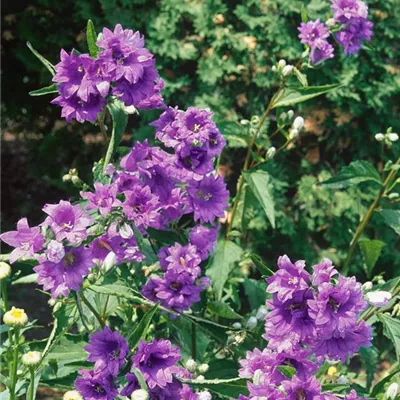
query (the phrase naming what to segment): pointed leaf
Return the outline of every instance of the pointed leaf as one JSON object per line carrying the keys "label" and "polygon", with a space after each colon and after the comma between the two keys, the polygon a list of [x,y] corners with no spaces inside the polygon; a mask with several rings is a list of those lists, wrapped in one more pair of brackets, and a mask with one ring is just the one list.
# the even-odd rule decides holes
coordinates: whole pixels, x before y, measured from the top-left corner
{"label": "pointed leaf", "polygon": [[282,90],[278,96],[273,100],[273,108],[290,106],[299,103],[304,102],[313,98],[329,92],[338,88],[342,85],[338,84],[331,84],[331,85],[303,87],[288,87]]}
{"label": "pointed leaf", "polygon": [[96,59],[100,48],[96,45],[97,37],[95,29],[93,22],[89,19],[87,25],[86,35],[90,56]]}
{"label": "pointed leaf", "polygon": [[400,320],[391,317],[386,314],[377,314],[378,318],[382,323],[384,327],[384,335],[389,338],[392,342],[394,346],[397,356],[397,357],[400,362]]}
{"label": "pointed leaf", "polygon": [[336,176],[318,184],[319,186],[323,186],[327,188],[334,189],[341,189],[356,185],[362,182],[371,181],[377,183],[381,185],[382,184],[380,176],[378,172],[372,164],[366,161],[357,160],[353,162],[348,166],[344,167]]}
{"label": "pointed leaf", "polygon": [[249,255],[252,262],[253,262],[255,266],[262,275],[264,277],[269,277],[273,275],[274,273],[273,271],[264,264],[260,256],[256,254],[253,253]]}
{"label": "pointed leaf", "polygon": [[385,223],[389,226],[399,235],[400,235],[400,210],[386,209],[379,211],[384,220]]}
{"label": "pointed leaf", "polygon": [[271,191],[269,186],[270,180],[270,176],[267,171],[259,170],[253,172],[248,172],[244,173],[244,177],[253,193],[263,208],[265,213],[269,220],[271,224],[272,228],[275,228],[275,217],[274,202]]}
{"label": "pointed leaf", "polygon": [[373,240],[363,239],[359,241],[359,245],[364,258],[365,264],[365,271],[369,279],[373,269],[376,263],[379,258],[385,243],[379,240]]}
{"label": "pointed leaf", "polygon": [[51,74],[53,77],[55,74],[55,67],[45,58],[36,51],[33,47],[30,42],[26,42],[27,46],[31,51],[42,63],[48,70]]}
{"label": "pointed leaf", "polygon": [[301,10],[301,19],[303,23],[305,23],[308,21],[307,10],[306,12],[306,7],[303,3],[302,5]]}
{"label": "pointed leaf", "polygon": [[209,311],[223,318],[235,320],[242,319],[242,316],[235,312],[228,304],[220,302],[215,301],[207,303],[207,307]]}
{"label": "pointed leaf", "polygon": [[41,96],[49,94],[58,94],[58,91],[55,83],[53,84],[48,86],[40,89],[29,92],[29,95],[32,96]]}
{"label": "pointed leaf", "polygon": [[140,321],[136,328],[127,338],[127,340],[131,349],[131,350],[135,349],[138,344],[140,340],[144,338],[147,332],[149,326],[159,306],[158,302],[157,304],[144,314],[143,318]]}

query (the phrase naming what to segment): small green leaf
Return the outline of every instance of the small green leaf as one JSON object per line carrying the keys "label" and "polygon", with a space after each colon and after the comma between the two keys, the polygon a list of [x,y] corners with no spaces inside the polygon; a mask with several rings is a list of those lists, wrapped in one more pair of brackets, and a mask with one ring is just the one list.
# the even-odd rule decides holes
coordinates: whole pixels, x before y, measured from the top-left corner
{"label": "small green leaf", "polygon": [[278,96],[273,100],[273,108],[290,106],[299,103],[304,102],[313,98],[327,93],[340,87],[340,84],[331,84],[331,85],[303,87],[288,87],[282,90]]}
{"label": "small green leaf", "polygon": [[51,74],[53,77],[55,74],[55,67],[45,58],[36,51],[33,47],[30,42],[26,42],[27,46],[31,51],[42,63],[48,70]]}
{"label": "small green leaf", "polygon": [[232,241],[222,239],[218,241],[215,253],[207,270],[206,273],[211,279],[216,295],[217,300],[222,299],[223,289],[225,284],[237,261],[239,261],[242,253],[242,249]]}
{"label": "small green leaf", "polygon": [[127,340],[132,351],[133,350],[134,350],[138,344],[140,340],[144,338],[147,332],[149,326],[159,306],[158,302],[151,309],[146,312],[134,331],[127,337]]}
{"label": "small green leaf", "polygon": [[128,286],[122,281],[117,281],[114,283],[108,284],[100,283],[102,284],[91,285],[88,289],[94,292],[114,296],[119,296],[121,297],[130,299],[134,297]]}
{"label": "small green leaf", "polygon": [[374,386],[370,394],[370,398],[373,399],[375,399],[377,395],[383,393],[386,383],[390,382],[392,378],[396,375],[400,373],[400,369],[396,369],[396,370],[385,377],[379,382]]}
{"label": "small green leaf", "polygon": [[356,185],[362,182],[371,181],[379,184],[380,185],[382,184],[380,176],[378,172],[370,162],[358,160],[353,162],[348,166],[344,167],[336,176],[318,184],[319,186],[323,186],[327,188],[334,189],[341,189]]}
{"label": "small green leaf", "polygon": [[271,224],[272,228],[275,228],[275,217],[274,202],[270,188],[270,176],[267,171],[260,170],[256,170],[258,171],[244,173],[244,177],[253,193],[263,208],[265,213],[269,220]]}
{"label": "small green leaf", "polygon": [[207,307],[209,311],[223,318],[235,320],[240,319],[242,319],[242,316],[235,312],[228,304],[220,302],[215,301],[207,303]]}
{"label": "small green leaf", "polygon": [[140,370],[134,367],[132,367],[131,371],[135,374],[138,380],[140,386],[142,390],[146,391],[146,393],[148,392],[147,389],[148,389],[144,378]]}
{"label": "small green leaf", "polygon": [[252,253],[250,256],[251,261],[252,261],[257,269],[262,275],[264,277],[269,277],[273,275],[274,273],[273,271],[264,264],[260,256],[256,254]]}
{"label": "small green leaf", "polygon": [[36,273],[32,273],[34,274],[30,274],[17,279],[11,283],[13,284],[11,285],[23,284],[27,284],[36,283],[38,277]]}
{"label": "small green leaf", "polygon": [[293,367],[285,365],[282,365],[277,367],[277,369],[286,377],[290,379],[296,374],[296,369]]}
{"label": "small green leaf", "polygon": [[386,209],[379,211],[385,223],[389,226],[399,235],[400,235],[400,210]]}
{"label": "small green leaf", "polygon": [[245,379],[239,378],[235,378],[233,379],[226,379],[204,380],[200,381],[194,380],[183,380],[184,383],[188,383],[191,387],[202,390],[208,390],[224,398],[238,398],[240,394],[244,395],[248,395],[247,382]]}
{"label": "small green leaf", "polygon": [[382,323],[384,327],[383,331],[385,336],[389,338],[392,342],[394,346],[397,356],[398,360],[400,360],[400,320],[391,317],[385,314],[380,313],[377,316]]}
{"label": "small green leaf", "polygon": [[307,12],[305,4],[302,4],[301,11],[301,19],[303,23],[306,23],[308,20]]}
{"label": "small green leaf", "polygon": [[100,48],[96,45],[97,37],[95,29],[93,22],[89,19],[87,25],[86,35],[90,56],[96,59]]}
{"label": "small green leaf", "polygon": [[295,67],[294,66],[293,71],[294,73],[300,83],[303,87],[307,87],[308,86],[308,82],[307,75],[304,74],[299,70]]}
{"label": "small green leaf", "polygon": [[376,263],[379,258],[385,243],[379,240],[363,239],[359,241],[359,245],[365,262],[365,271],[369,279],[373,269]]}
{"label": "small green leaf", "polygon": [[58,93],[58,91],[55,83],[46,87],[36,90],[29,92],[29,95],[32,96],[41,96],[49,94],[53,94]]}

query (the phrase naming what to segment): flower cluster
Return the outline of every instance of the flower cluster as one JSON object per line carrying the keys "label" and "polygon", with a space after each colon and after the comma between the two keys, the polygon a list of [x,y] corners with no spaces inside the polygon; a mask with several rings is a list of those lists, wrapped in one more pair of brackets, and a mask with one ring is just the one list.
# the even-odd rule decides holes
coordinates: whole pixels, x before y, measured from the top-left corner
{"label": "flower cluster", "polygon": [[85,348],[89,354],[88,361],[95,363],[93,370],[79,370],[81,376],[75,382],[76,389],[84,399],[111,400],[119,395],[130,397],[133,392],[141,388],[137,375],[132,372],[125,373],[127,367],[140,371],[147,385],[150,399],[191,400],[198,400],[199,396],[191,390],[189,386],[180,382],[177,378],[191,378],[190,374],[183,368],[177,365],[181,357],[179,349],[175,347],[167,340],[154,340],[150,343],[140,341],[136,350],[132,357],[128,358],[129,348],[126,340],[118,331],[112,332],[110,328],[106,327],[90,336],[90,342]]}
{"label": "flower cluster", "polygon": [[106,104],[109,96],[113,96],[124,102],[126,106],[133,106],[140,109],[147,109],[164,107],[160,92],[163,87],[163,82],[159,77],[156,69],[154,56],[144,47],[144,39],[139,32],[134,32],[129,29],[124,29],[118,23],[113,32],[105,27],[96,42],[100,50],[97,59],[91,57],[87,54],[79,54],[72,50],[70,54],[61,49],[60,61],[55,67],[56,74],[53,78],[60,95],[51,102],[62,107],[62,115],[68,122],[75,118],[78,122],[90,121],[94,122]]}
{"label": "flower cluster", "polygon": [[[263,351],[256,349],[247,353],[246,358],[240,362],[242,367],[238,373],[241,377],[254,379],[248,384],[251,400],[264,396],[270,400],[292,399],[305,398],[323,400],[338,400],[331,394],[323,394],[320,384],[313,375],[325,359],[335,361],[344,361],[355,353],[363,346],[370,346],[371,329],[364,321],[358,322],[359,315],[368,305],[363,298],[362,287],[354,278],[348,278],[340,275],[328,259],[313,267],[313,273],[309,274],[305,269],[305,261],[291,262],[287,256],[281,256],[278,261],[278,271],[271,277],[267,279],[267,292],[272,294],[272,299],[266,303],[270,310],[265,317],[265,333],[263,337],[269,342]],[[290,379],[282,370],[287,365],[294,369],[295,373]],[[350,393],[345,399],[357,399],[356,393]]]}
{"label": "flower cluster", "polygon": [[[334,14],[333,19],[328,21],[326,25],[318,20],[302,23],[298,29],[300,33],[299,37],[302,43],[310,47],[310,60],[312,64],[316,65],[327,59],[334,57],[334,48],[327,40],[330,35],[330,33],[327,25],[335,27],[335,38],[339,45],[343,47],[345,55],[354,54],[358,53],[364,40],[371,41],[373,23],[367,20],[368,14],[368,7],[362,0],[331,0],[331,8]],[[337,30],[335,24],[338,24],[339,28]]]}

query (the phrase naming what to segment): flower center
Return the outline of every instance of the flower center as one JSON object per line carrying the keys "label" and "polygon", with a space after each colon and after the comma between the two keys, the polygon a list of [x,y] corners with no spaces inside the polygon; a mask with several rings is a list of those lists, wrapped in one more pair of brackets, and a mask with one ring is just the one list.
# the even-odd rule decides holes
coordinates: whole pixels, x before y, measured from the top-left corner
{"label": "flower center", "polygon": [[212,197],[212,194],[210,193],[205,193],[200,190],[199,190],[196,195],[196,198],[199,199],[201,198],[205,200],[205,201],[209,201]]}
{"label": "flower center", "polygon": [[119,349],[115,349],[117,350],[112,351],[109,356],[110,360],[116,360],[119,356],[120,352]]}
{"label": "flower center", "polygon": [[64,260],[64,265],[66,266],[70,266],[74,263],[75,259],[75,255],[73,253],[69,253],[65,255]]}
{"label": "flower center", "polygon": [[296,285],[298,282],[298,278],[296,277],[292,277],[294,278],[290,278],[288,282],[290,285]]}
{"label": "flower center", "polygon": [[296,396],[296,400],[304,400],[306,399],[306,395],[303,389],[299,389],[298,391],[297,389]]}
{"label": "flower center", "polygon": [[15,319],[20,319],[22,316],[24,312],[23,310],[19,309],[13,309],[11,312],[12,317],[17,318]]}
{"label": "flower center", "polygon": [[105,391],[103,387],[99,384],[96,384],[95,388],[94,386],[94,390],[98,393],[104,393]]}
{"label": "flower center", "polygon": [[200,125],[198,124],[194,124],[193,130],[194,132],[198,132],[200,129]]}
{"label": "flower center", "polygon": [[20,244],[22,245],[20,246],[22,250],[26,251],[29,250],[30,246],[30,243],[28,242],[24,242]]}
{"label": "flower center", "polygon": [[180,257],[180,262],[181,266],[185,266],[185,259],[182,257]]}
{"label": "flower center", "polygon": [[331,308],[333,312],[337,313],[339,309],[339,303],[333,298],[331,296],[328,302],[328,303]]}

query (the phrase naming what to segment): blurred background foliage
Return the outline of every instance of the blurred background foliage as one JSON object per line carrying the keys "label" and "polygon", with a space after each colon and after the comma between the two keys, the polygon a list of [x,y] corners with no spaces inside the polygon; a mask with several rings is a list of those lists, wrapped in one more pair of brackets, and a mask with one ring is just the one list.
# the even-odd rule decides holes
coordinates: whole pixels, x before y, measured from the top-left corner
{"label": "blurred background foliage", "polygon": [[[75,196],[78,191],[60,179],[71,168],[77,168],[81,177],[89,180],[92,165],[104,152],[104,144],[97,127],[75,123],[67,124],[60,118],[60,109],[49,104],[50,97],[29,98],[28,92],[49,84],[49,74],[26,47],[26,40],[55,65],[58,60],[60,47],[86,52],[85,29],[87,19],[92,19],[98,31],[104,26],[112,28],[117,23],[142,32],[146,37],[146,45],[156,56],[158,69],[166,84],[164,95],[167,104],[184,108],[192,105],[211,108],[229,144],[220,163],[232,194],[246,153],[246,131],[237,121],[262,113],[276,86],[276,76],[271,70],[272,63],[282,58],[294,64],[303,51],[297,37],[301,6],[305,3],[309,18],[330,18],[329,0],[184,0],[88,0],[55,2],[51,0],[15,1],[2,4],[2,125],[3,191],[2,212],[3,230],[11,229],[20,216],[27,215],[33,225],[41,221],[41,209],[44,203]],[[394,132],[399,132],[399,107],[400,63],[398,58],[400,35],[398,27],[400,8],[398,0],[369,0],[370,15],[375,25],[373,41],[355,57],[344,58],[339,49],[335,58],[308,73],[310,86],[341,82],[346,85],[326,96],[322,96],[296,108],[295,113],[304,117],[306,129],[295,146],[277,156],[266,168],[273,178],[271,184],[277,210],[276,229],[271,228],[257,202],[248,199],[243,219],[249,225],[244,238],[248,249],[262,255],[267,264],[273,265],[279,255],[286,253],[293,259],[307,259],[310,264],[327,255],[340,267],[360,218],[376,194],[376,188],[364,185],[341,191],[316,187],[317,183],[328,178],[355,159],[369,160],[381,170],[385,162],[399,154],[400,144],[386,150],[374,140],[374,135],[392,125]],[[400,249],[398,236],[376,214],[364,235],[370,239],[378,239],[387,243],[374,271],[388,278],[400,274]],[[124,143],[150,136],[154,133],[146,124],[159,113],[148,112],[132,119]],[[358,252],[351,265],[351,272],[365,279],[362,255]]]}

